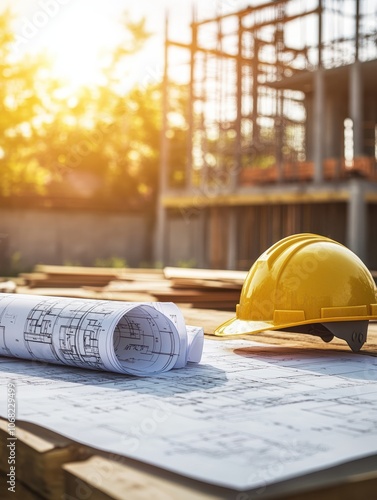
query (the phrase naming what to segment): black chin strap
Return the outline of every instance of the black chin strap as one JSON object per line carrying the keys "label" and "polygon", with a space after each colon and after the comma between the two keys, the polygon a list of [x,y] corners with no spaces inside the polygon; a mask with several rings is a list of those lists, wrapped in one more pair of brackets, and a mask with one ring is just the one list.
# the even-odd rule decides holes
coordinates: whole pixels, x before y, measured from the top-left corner
{"label": "black chin strap", "polygon": [[361,321],[352,321],[332,322],[316,323],[291,327],[281,330],[284,331],[308,334],[321,337],[323,341],[330,342],[335,337],[345,340],[353,352],[358,352],[367,340],[368,320],[363,320]]}

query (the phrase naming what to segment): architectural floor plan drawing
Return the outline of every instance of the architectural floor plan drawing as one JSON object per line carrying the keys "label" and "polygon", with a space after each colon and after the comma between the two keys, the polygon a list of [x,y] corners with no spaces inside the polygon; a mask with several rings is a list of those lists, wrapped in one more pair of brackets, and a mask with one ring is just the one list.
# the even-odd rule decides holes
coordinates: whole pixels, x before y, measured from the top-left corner
{"label": "architectural floor plan drawing", "polygon": [[[377,357],[345,352],[263,345],[247,340],[211,340],[207,339],[201,364],[162,373],[155,377],[125,377],[115,373],[88,371],[68,367],[34,364],[31,372],[29,362],[4,357],[0,359],[0,389],[5,395],[7,382],[11,380],[17,389],[18,418],[46,427],[77,441],[93,447],[133,458],[207,482],[242,490],[255,489],[256,495],[249,498],[258,498],[258,492],[272,484],[370,455],[377,456]],[[0,398],[0,415],[5,417],[6,407],[5,398]],[[132,326],[133,339],[139,335],[138,326]],[[144,344],[134,344],[139,353],[145,349]]]}
{"label": "architectural floor plan drawing", "polygon": [[188,359],[196,362],[200,360],[203,341],[203,331],[199,328],[195,328],[195,343],[192,338],[192,328],[188,332],[179,308],[173,304],[146,303],[142,304],[111,301],[103,301],[8,294],[0,294],[0,355],[109,371],[113,371],[135,375],[149,375],[185,366]]}
{"label": "architectural floor plan drawing", "polygon": [[[83,301],[77,301],[73,304],[68,306],[57,299],[42,300],[36,306],[31,309],[27,317],[24,330],[24,342],[31,357],[36,357],[38,352],[39,357],[43,357],[44,351],[55,357],[56,362],[68,362],[79,366],[84,361],[89,367],[104,369],[99,350],[98,339],[104,320],[112,312],[108,309],[99,310],[98,305],[94,306]],[[58,338],[53,340],[53,334]]]}

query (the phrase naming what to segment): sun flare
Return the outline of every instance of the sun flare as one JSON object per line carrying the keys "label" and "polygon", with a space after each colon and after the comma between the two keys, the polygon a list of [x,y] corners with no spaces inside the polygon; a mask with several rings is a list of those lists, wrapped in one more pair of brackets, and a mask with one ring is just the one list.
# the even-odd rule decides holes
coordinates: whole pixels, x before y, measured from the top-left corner
{"label": "sun flare", "polygon": [[[142,0],[138,3],[127,0],[116,1],[94,0],[40,0],[31,7],[27,0],[12,0],[15,8],[19,15],[15,32],[18,41],[15,55],[47,53],[51,62],[51,75],[59,80],[62,86],[67,87],[74,91],[82,87],[107,83],[103,76],[103,69],[109,67],[112,52],[124,43],[127,47],[127,32],[125,24],[128,12],[130,22],[136,23],[146,17],[146,30],[152,35],[138,52],[125,60],[118,73],[122,81],[121,89],[126,91],[136,83],[148,84],[161,80],[163,64],[163,31],[165,11],[164,7],[174,4],[174,0],[163,0],[159,3],[149,3]],[[180,8],[179,15],[186,20],[188,13]],[[48,10],[46,5],[55,6],[53,10]],[[172,23],[173,32],[177,28],[176,23]]]}
{"label": "sun flare", "polygon": [[53,19],[40,36],[40,42],[41,48],[47,50],[52,62],[52,71],[58,78],[74,87],[98,83],[101,77],[101,71],[105,61],[105,55],[121,40],[121,28],[107,18],[104,18],[99,10],[95,10],[88,12],[87,5],[77,3],[66,7]]}
{"label": "sun flare", "polygon": [[[88,4],[84,1],[73,3],[61,8],[60,12],[50,20],[36,35],[26,50],[30,49],[34,52],[46,51],[51,61],[51,71],[63,84],[75,89],[85,86],[105,83],[103,76],[103,70],[109,63],[111,59],[111,53],[115,48],[120,47],[127,36],[125,28],[122,24],[122,18],[119,14],[111,16],[105,9],[107,3],[101,3],[99,7],[88,10]],[[162,59],[162,39],[157,40],[153,36],[138,53],[128,58],[121,72],[125,88],[132,86],[135,82],[145,81],[154,77],[161,71]],[[29,18],[38,20],[35,13]]]}

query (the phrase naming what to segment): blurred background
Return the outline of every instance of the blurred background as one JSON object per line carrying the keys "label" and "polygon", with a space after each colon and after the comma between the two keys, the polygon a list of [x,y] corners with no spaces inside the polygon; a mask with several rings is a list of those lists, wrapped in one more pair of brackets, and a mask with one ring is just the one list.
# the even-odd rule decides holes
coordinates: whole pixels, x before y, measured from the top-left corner
{"label": "blurred background", "polygon": [[0,276],[11,276],[32,270],[37,264],[149,268],[170,266],[247,270],[265,249],[283,237],[298,232],[313,232],[329,236],[349,246],[372,269],[377,269],[377,3],[373,0],[300,0],[252,1],[130,0],[3,0],[0,15]]}

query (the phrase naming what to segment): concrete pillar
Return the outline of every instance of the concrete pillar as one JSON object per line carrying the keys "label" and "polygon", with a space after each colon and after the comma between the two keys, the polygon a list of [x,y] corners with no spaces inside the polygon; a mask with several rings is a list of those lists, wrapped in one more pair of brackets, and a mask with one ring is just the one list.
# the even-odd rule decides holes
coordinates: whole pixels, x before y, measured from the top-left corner
{"label": "concrete pillar", "polygon": [[276,108],[275,131],[276,136],[275,143],[275,153],[277,172],[277,180],[279,183],[283,181],[284,172],[283,159],[283,135],[284,131],[283,124],[283,102],[282,91],[277,90],[276,97]]}
{"label": "concrete pillar", "polygon": [[305,96],[305,102],[304,100],[306,114],[305,131],[305,143],[306,161],[313,161],[314,159],[313,151],[314,129],[314,123],[313,100],[313,93],[307,93]]}
{"label": "concrete pillar", "polygon": [[252,117],[253,123],[252,136],[253,146],[259,146],[259,128],[257,120],[258,118],[258,79],[259,57],[259,42],[254,34],[254,52],[252,60],[252,76],[253,80],[252,93]]}
{"label": "concrete pillar", "polygon": [[344,118],[341,109],[341,101],[344,97],[338,92],[330,92],[326,97],[326,108],[325,112],[326,118],[326,124],[325,141],[326,145],[324,154],[325,158],[339,158],[343,156],[344,146],[343,148]]}
{"label": "concrete pillar", "polygon": [[194,125],[194,110],[195,92],[194,92],[196,64],[197,42],[197,37],[198,35],[197,30],[195,8],[193,4],[193,9],[191,29],[192,35],[191,34],[190,55],[190,73],[189,88],[188,111],[188,115],[187,154],[187,160],[185,170],[185,184],[187,189],[192,189],[193,177],[192,179],[193,167],[193,153],[192,155],[193,147]]}
{"label": "concrete pillar", "polygon": [[237,268],[237,246],[238,238],[237,232],[238,228],[237,219],[237,207],[229,207],[228,218],[228,233],[227,238],[228,236],[227,247],[227,269],[233,270]]}
{"label": "concrete pillar", "polygon": [[362,115],[363,105],[363,88],[361,70],[361,64],[359,61],[355,61],[350,67],[350,72],[349,85],[350,83],[349,94],[350,98],[349,105],[349,111],[353,123],[354,157],[361,156],[363,155],[363,119]]}
{"label": "concrete pillar", "polygon": [[323,180],[323,168],[324,146],[324,141],[323,137],[324,131],[324,100],[325,96],[324,81],[324,70],[319,66],[314,75],[314,113],[313,142],[314,150],[313,154],[314,160],[314,181],[320,184]]}
{"label": "concrete pillar", "polygon": [[241,15],[238,19],[238,52],[236,60],[236,111],[235,130],[236,136],[235,140],[234,161],[234,165],[230,173],[230,178],[229,187],[232,192],[237,188],[240,174],[242,167],[242,110],[243,112],[242,100],[243,66],[243,30],[242,19]]}
{"label": "concrete pillar", "polygon": [[350,196],[348,204],[347,229],[347,246],[367,264],[366,260],[367,256],[366,248],[367,230],[367,205],[365,199],[364,181],[359,179],[351,179],[349,184],[350,190]]}
{"label": "concrete pillar", "polygon": [[323,22],[322,18],[323,10],[322,0],[318,0],[318,37],[317,42],[318,60],[317,69],[314,75],[314,110],[313,145],[314,149],[313,153],[314,163],[314,183],[321,183],[323,180],[323,168],[324,146],[323,136],[325,119],[324,121],[324,101],[325,97],[324,82],[324,71],[322,65],[322,27]]}
{"label": "concrete pillar", "polygon": [[208,236],[208,212],[206,208],[202,208],[198,214],[199,220],[199,227],[201,243],[200,248],[200,255],[198,265],[198,267],[205,268],[209,268],[208,257],[208,246],[207,242]]}
{"label": "concrete pillar", "polygon": [[[9,274],[11,270],[10,267],[11,267],[9,251],[9,237],[8,233],[4,232],[0,232],[0,272],[5,275]],[[2,214],[2,220],[4,223],[4,214]]]}
{"label": "concrete pillar", "polygon": [[167,218],[166,208],[163,205],[163,199],[168,187],[168,167],[169,157],[167,131],[168,127],[168,82],[168,24],[168,17],[166,14],[165,23],[165,34],[164,57],[164,68],[162,92],[162,119],[161,142],[160,160],[159,183],[159,192],[157,202],[155,235],[154,236],[154,262],[165,266],[166,258]]}
{"label": "concrete pillar", "polygon": [[377,95],[372,92],[367,93],[369,94],[364,94],[363,119],[364,141],[363,148],[364,156],[375,157],[375,127],[377,123]]}

